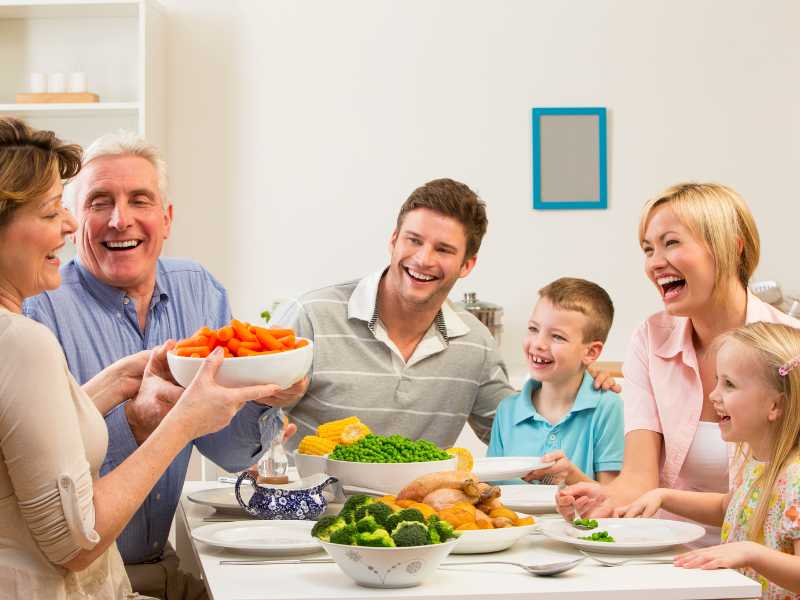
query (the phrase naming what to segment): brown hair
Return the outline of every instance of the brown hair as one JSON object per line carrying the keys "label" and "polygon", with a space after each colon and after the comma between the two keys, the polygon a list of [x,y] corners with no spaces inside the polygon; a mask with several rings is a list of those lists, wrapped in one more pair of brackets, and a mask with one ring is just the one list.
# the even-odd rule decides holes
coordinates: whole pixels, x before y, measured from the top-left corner
{"label": "brown hair", "polygon": [[414,190],[402,206],[397,218],[396,230],[399,231],[407,213],[420,208],[426,208],[457,220],[464,227],[467,243],[464,261],[468,260],[477,253],[487,229],[488,221],[486,216],[485,203],[467,185],[448,178],[443,178],[430,181]]}
{"label": "brown hair", "polygon": [[[639,243],[643,242],[646,228],[653,213],[658,207],[668,205],[682,223],[690,229],[697,239],[704,243],[713,257],[716,265],[715,291],[726,289],[721,284],[734,275],[746,289],[759,260],[760,252],[760,239],[753,215],[744,200],[731,188],[715,183],[689,183],[674,185],[646,203],[641,214],[639,229]],[[740,252],[738,246],[741,242],[742,248]]]}
{"label": "brown hair", "polygon": [[32,128],[22,121],[12,117],[2,117],[0,121],[0,226],[7,224],[15,211],[26,202],[43,197],[57,178],[64,180],[75,176],[81,169],[81,147],[74,144],[66,144],[56,137],[52,131],[43,131]]}
{"label": "brown hair", "polygon": [[609,295],[601,286],[584,279],[564,277],[554,281],[539,290],[539,296],[548,300],[557,308],[564,310],[576,311],[585,315],[588,319],[588,323],[583,333],[583,343],[598,341],[605,342],[612,324],[614,312],[613,304]]}

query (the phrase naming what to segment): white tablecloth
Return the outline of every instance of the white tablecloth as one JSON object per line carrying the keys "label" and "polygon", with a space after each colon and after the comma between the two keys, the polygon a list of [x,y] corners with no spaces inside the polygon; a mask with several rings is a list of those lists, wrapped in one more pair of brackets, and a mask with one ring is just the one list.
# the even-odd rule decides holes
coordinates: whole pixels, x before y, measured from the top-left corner
{"label": "white tablecloth", "polygon": [[[594,600],[638,600],[751,599],[760,597],[760,585],[733,570],[700,571],[677,568],[670,565],[628,565],[610,568],[597,565],[587,560],[572,571],[553,578],[533,577],[512,566],[494,565],[438,570],[436,577],[417,587],[397,590],[360,587],[342,573],[336,564],[263,566],[225,566],[218,564],[221,559],[249,558],[238,553],[191,540],[190,533],[193,528],[208,524],[203,518],[214,514],[214,509],[187,501],[186,494],[220,485],[213,482],[186,482],[178,511],[176,543],[183,568],[203,575],[213,600],[348,600],[410,598],[437,600],[460,600],[466,598],[489,600],[590,598]],[[557,555],[575,554],[573,548],[548,540],[540,535],[530,535],[506,551],[489,555],[450,555],[447,562],[489,559],[536,563]],[[323,557],[323,552],[308,557]],[[655,556],[666,556],[670,553],[660,553]]]}

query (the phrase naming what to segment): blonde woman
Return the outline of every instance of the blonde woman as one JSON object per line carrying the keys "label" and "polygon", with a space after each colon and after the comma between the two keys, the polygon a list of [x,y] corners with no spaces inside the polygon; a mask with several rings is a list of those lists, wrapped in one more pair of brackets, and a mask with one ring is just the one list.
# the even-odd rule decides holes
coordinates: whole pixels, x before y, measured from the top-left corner
{"label": "blonde woman", "polygon": [[[732,189],[718,184],[684,183],[670,188],[644,205],[639,228],[639,241],[644,257],[644,272],[658,291],[665,309],[647,319],[634,333],[623,368],[625,379],[624,399],[625,445],[623,468],[618,478],[606,487],[583,482],[567,488],[558,497],[559,508],[567,519],[572,517],[571,499],[575,497],[578,507],[595,516],[610,516],[615,508],[627,504],[645,492],[658,487],[724,493],[729,489],[729,472],[734,448],[721,440],[718,425],[719,417],[708,396],[716,384],[715,355],[711,342],[720,334],[755,321],[778,322],[800,328],[800,323],[755,297],[746,287],[759,261],[760,242],[753,216],[742,198]],[[718,543],[720,531],[711,529],[702,544]]]}
{"label": "blonde woman", "polygon": [[619,511],[629,517],[652,516],[660,507],[707,524],[722,525],[722,545],[689,552],[675,558],[676,566],[707,569],[735,568],[762,583],[764,600],[800,599],[800,331],[785,325],[768,323],[753,323],[721,336],[716,362],[717,384],[711,395],[714,408],[720,418],[719,428],[724,441],[736,444],[744,460],[731,493],[707,493],[665,489],[652,490]]}
{"label": "blonde woman", "polygon": [[[16,119],[0,118],[0,379],[0,598],[63,600],[77,598],[112,599],[129,597],[131,590],[114,540],[177,453],[194,438],[223,428],[248,399],[275,394],[277,386],[226,389],[217,385],[213,379],[223,357],[211,356],[186,391],[170,383],[164,358],[171,342],[151,353],[137,394],[155,396],[159,401],[175,404],[153,434],[119,467],[101,479],[97,475],[106,452],[108,435],[102,414],[136,390],[144,354],[133,358],[112,375],[87,382],[88,390],[97,394],[94,402],[69,374],[62,349],[50,330],[20,314],[23,299],[60,285],[58,252],[77,224],[61,203],[62,181],[75,175],[80,169],[80,147],[64,144],[50,132],[36,131]],[[108,383],[123,373],[129,383],[118,388]]]}

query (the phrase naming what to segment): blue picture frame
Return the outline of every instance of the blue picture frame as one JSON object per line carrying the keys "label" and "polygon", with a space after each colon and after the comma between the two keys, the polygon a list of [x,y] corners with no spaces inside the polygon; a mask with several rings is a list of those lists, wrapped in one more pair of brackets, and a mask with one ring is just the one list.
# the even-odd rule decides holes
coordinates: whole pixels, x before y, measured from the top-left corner
{"label": "blue picture frame", "polygon": [[[574,108],[532,108],[532,146],[533,180],[533,208],[538,210],[567,209],[606,209],[608,202],[607,177],[607,152],[606,139],[607,135],[606,112],[606,107],[578,107]],[[584,197],[549,199],[542,196],[542,117],[559,116],[597,116],[597,167],[599,171],[597,175],[597,192],[596,197]]]}

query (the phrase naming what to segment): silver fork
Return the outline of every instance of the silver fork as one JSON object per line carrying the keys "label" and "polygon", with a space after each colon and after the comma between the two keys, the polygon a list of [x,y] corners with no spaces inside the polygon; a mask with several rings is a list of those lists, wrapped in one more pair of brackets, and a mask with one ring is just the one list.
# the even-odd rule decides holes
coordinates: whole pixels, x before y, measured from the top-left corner
{"label": "silver fork", "polygon": [[597,557],[582,550],[579,550],[580,553],[603,566],[610,567],[614,567],[632,563],[643,564],[672,564],[674,560],[673,558],[638,558],[634,557],[620,560],[610,560]]}

